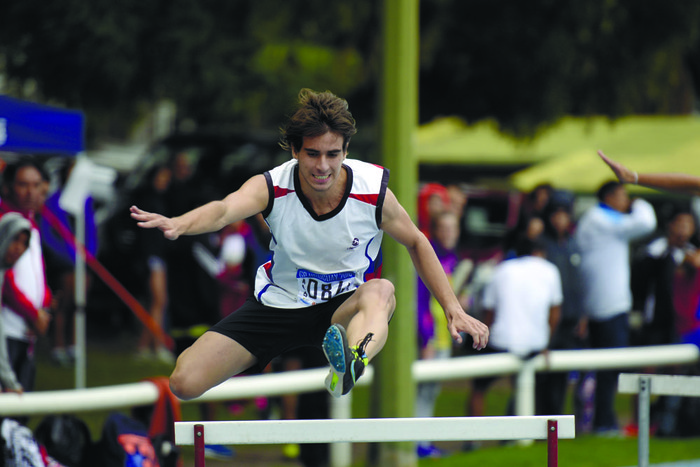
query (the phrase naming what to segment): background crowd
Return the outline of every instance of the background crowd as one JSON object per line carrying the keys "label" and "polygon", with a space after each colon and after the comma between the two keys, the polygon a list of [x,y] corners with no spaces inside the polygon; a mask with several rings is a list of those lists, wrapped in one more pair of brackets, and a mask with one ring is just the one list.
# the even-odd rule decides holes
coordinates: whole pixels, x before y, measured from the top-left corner
{"label": "background crowd", "polygon": [[[585,206],[577,195],[543,184],[520,196],[519,215],[495,249],[476,254],[464,245],[464,212],[469,203],[468,188],[459,184],[421,183],[417,204],[417,225],[431,242],[464,308],[490,326],[491,336],[487,352],[510,352],[525,360],[550,350],[686,343],[700,344],[700,249],[692,198],[666,198],[655,206],[642,198],[631,199],[624,184],[612,181],[600,186],[595,203]],[[75,222],[58,201],[73,164],[67,162],[54,175],[33,158],[25,157],[7,165],[3,170],[0,232],[10,228],[13,235],[0,239],[0,255],[16,243],[21,253],[2,257],[2,301],[0,382],[4,391],[32,391],[34,382],[34,351],[38,338],[46,337],[54,364],[68,367],[74,363],[72,326],[75,248],[55,222],[73,231]],[[118,277],[175,341],[171,349],[134,321],[127,325],[138,334],[132,350],[134,361],[155,359],[168,364],[208,328],[233,311],[249,296],[256,267],[267,259],[268,239],[262,218],[254,217],[230,226],[215,234],[186,237],[178,242],[168,242],[156,231],[135,229],[129,250],[103,252],[99,243],[111,233],[98,230],[91,199],[87,199],[87,251],[109,262],[110,254],[131,267]],[[538,373],[536,384],[536,410],[538,414],[576,413],[580,431],[614,436],[634,430],[634,426],[621,427],[614,409],[617,371],[600,371],[596,373]],[[141,187],[129,193],[128,203],[171,216],[188,210],[215,194],[191,188],[197,172],[193,159],[185,151],[149,170]],[[469,341],[457,348],[448,335],[441,307],[418,278],[415,316],[419,359],[443,359],[472,353]],[[262,398],[254,402],[261,417],[316,418],[327,416],[326,399],[311,395],[271,401]],[[498,378],[476,378],[464,411],[468,415],[483,415],[488,390]],[[425,382],[417,387],[416,416],[432,417],[441,385]],[[321,356],[298,353],[277,359],[268,370],[279,371],[326,365]],[[324,446],[288,446],[284,452],[291,457],[301,456],[306,465],[316,465],[329,454]],[[445,454],[428,442],[417,444],[419,458]],[[211,456],[230,457],[234,453],[222,446],[209,446]],[[211,405],[201,405],[203,419],[214,418]],[[673,434],[673,422],[657,428]],[[95,289],[98,281],[91,277],[87,285]],[[512,415],[512,403],[504,410]]]}

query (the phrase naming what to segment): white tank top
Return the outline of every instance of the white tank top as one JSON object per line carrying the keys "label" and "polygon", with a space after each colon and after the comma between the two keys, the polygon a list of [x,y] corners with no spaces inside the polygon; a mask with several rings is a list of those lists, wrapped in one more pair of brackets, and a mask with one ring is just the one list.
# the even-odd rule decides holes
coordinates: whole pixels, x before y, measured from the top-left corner
{"label": "white tank top", "polygon": [[345,193],[338,207],[329,213],[319,216],[313,210],[310,202],[300,190],[297,161],[293,159],[265,173],[269,194],[269,204],[262,214],[272,233],[270,248],[273,254],[272,259],[258,269],[255,284],[255,297],[265,305],[280,308],[299,308],[321,303],[341,294],[352,291],[371,278],[378,277],[381,271],[381,215],[390,172],[383,167],[347,158],[343,165],[347,172],[347,185]]}

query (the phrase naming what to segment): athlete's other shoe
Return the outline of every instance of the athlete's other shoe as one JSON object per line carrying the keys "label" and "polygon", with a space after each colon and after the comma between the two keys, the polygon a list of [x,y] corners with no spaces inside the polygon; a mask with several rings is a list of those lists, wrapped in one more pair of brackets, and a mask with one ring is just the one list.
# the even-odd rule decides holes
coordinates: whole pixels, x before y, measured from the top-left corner
{"label": "athlete's other shoe", "polygon": [[322,346],[325,355],[330,365],[330,371],[325,380],[326,388],[332,396],[337,398],[349,392],[363,373],[368,361],[365,351],[365,347],[372,339],[374,333],[368,333],[359,345],[349,348],[346,332],[343,326],[339,324],[333,324],[328,329],[324,337]]}
{"label": "athlete's other shoe", "polygon": [[205,445],[204,453],[206,458],[220,460],[226,460],[231,459],[235,456],[235,452],[231,449],[225,446],[221,445]]}

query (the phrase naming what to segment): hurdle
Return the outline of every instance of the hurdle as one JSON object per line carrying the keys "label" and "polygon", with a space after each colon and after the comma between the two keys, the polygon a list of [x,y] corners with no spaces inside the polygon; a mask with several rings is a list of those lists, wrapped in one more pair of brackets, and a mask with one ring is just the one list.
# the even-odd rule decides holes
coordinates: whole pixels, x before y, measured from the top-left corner
{"label": "hurdle", "polygon": [[700,377],[696,376],[664,375],[640,374],[629,374],[621,373],[618,378],[618,392],[628,394],[638,394],[638,467],[649,467],[650,408],[650,395],[669,395],[695,397],[700,397]]}
{"label": "hurdle", "polygon": [[175,422],[175,444],[180,445],[195,445],[195,467],[205,467],[204,444],[248,445],[253,444],[279,444],[389,442],[442,441],[468,441],[542,439],[547,440],[547,467],[558,466],[558,438],[571,439],[575,437],[575,419],[573,415],[555,416],[448,417],[414,418],[296,420]]}

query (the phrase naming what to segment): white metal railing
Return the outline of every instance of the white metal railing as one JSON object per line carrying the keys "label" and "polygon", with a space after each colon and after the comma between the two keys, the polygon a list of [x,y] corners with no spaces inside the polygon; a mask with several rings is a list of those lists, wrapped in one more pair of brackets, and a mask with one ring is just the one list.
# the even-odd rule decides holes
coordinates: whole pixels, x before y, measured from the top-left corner
{"label": "white metal railing", "polygon": [[[522,360],[509,353],[470,356],[438,360],[423,360],[414,362],[412,371],[415,382],[456,380],[485,376],[516,374],[516,416],[529,416],[534,414],[534,374],[539,371],[564,371],[579,370],[624,369],[694,363],[700,359],[700,349],[692,344],[637,347],[609,349],[551,351],[546,359],[542,354],[530,360]],[[33,415],[115,409],[155,403],[159,394],[154,384],[147,381],[115,386],[83,389],[24,393],[20,395],[10,393],[0,394],[0,416],[17,415]],[[202,396],[187,402],[204,402],[319,391],[324,390],[324,379],[328,369],[307,370],[251,376],[235,377],[208,391]],[[351,418],[351,394],[338,399],[332,399],[331,418]],[[358,382],[358,386],[369,385],[374,377],[371,365]],[[334,445],[334,449],[349,451],[350,446]]]}
{"label": "white metal railing", "polygon": [[621,393],[638,394],[638,467],[649,467],[650,405],[650,398],[652,394],[661,395],[695,397],[700,397],[700,376],[668,375],[636,374],[623,374],[619,375],[618,391]]}
{"label": "white metal railing", "polygon": [[[638,347],[610,349],[551,351],[547,360],[542,354],[526,362],[509,353],[469,356],[438,360],[423,360],[414,362],[412,371],[415,382],[456,380],[495,375],[520,374],[524,372],[619,369],[694,363],[700,360],[700,349],[692,344]],[[146,381],[105,387],[24,393],[20,395],[9,393],[0,394],[0,416],[21,415],[34,415],[116,409],[154,403],[159,396],[155,384]],[[328,369],[315,369],[232,378],[210,390],[200,397],[186,402],[203,402],[319,391],[324,389],[324,379]],[[373,367],[369,366],[357,386],[370,385],[373,379]],[[535,394],[525,386],[517,388]],[[351,397],[345,396],[337,401],[347,401]]]}

